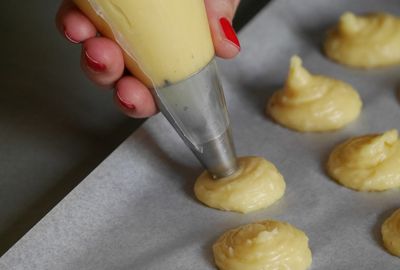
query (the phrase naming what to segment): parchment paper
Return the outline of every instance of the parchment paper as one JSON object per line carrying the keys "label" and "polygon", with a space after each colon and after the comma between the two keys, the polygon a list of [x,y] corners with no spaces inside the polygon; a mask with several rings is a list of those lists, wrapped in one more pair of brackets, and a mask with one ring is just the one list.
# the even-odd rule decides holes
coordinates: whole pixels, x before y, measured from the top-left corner
{"label": "parchment paper", "polygon": [[[335,270],[340,269],[400,269],[400,259],[390,255],[382,248],[379,231],[381,223],[392,211],[400,206],[399,190],[377,193],[358,193],[340,186],[326,176],[323,165],[333,145],[351,136],[384,131],[391,128],[400,128],[400,106],[396,96],[400,67],[380,69],[371,71],[353,70],[331,62],[322,55],[319,49],[323,31],[336,20],[343,11],[386,11],[400,15],[399,1],[367,0],[276,0],[260,13],[240,34],[242,53],[236,60],[220,63],[237,149],[240,155],[256,155],[265,157],[276,165],[285,177],[287,188],[284,198],[268,209],[245,215],[218,211],[205,207],[194,199],[192,189],[194,181],[202,170],[199,164],[161,115],[151,118],[128,139],[59,204],[1,258],[0,268],[25,270],[100,269],[199,270],[214,269],[211,246],[221,233],[242,224],[264,219],[286,220],[308,233],[313,254],[313,269]],[[263,113],[266,98],[277,88],[281,87],[286,76],[290,55],[297,53],[303,58],[305,67],[313,72],[332,76],[350,83],[359,91],[364,102],[363,113],[357,122],[338,132],[318,134],[303,134],[290,131],[271,122]]]}

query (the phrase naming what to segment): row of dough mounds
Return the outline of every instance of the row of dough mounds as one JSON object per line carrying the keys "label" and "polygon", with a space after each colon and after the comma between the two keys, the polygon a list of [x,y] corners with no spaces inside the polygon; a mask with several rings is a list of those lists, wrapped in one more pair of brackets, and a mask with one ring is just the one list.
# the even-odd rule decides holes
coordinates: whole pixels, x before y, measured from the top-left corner
{"label": "row of dough mounds", "polygon": [[[360,115],[362,103],[357,91],[350,85],[342,81],[324,76],[310,74],[302,65],[301,59],[297,56],[293,56],[291,62],[287,79],[283,89],[275,92],[268,102],[266,111],[275,121],[284,126],[301,132],[314,132],[329,131],[339,129],[353,121]],[[362,16],[358,16],[347,11],[341,17],[338,24],[329,30],[324,45],[325,54],[334,61],[348,66],[360,68],[372,68],[400,64],[400,18],[384,13],[375,13]]]}
{"label": "row of dough mounds", "polygon": [[[305,270],[312,264],[311,252],[308,246],[308,239],[304,232],[285,222],[267,220],[246,225],[229,231],[222,235],[214,245],[213,250],[216,263],[221,270],[240,270],[277,269]],[[400,187],[400,142],[397,130],[390,130],[382,134],[374,134],[351,138],[336,146],[331,153],[327,162],[327,170],[330,176],[341,184],[349,188],[361,191],[381,191],[393,188]],[[286,185],[282,176],[273,164],[260,157],[241,157],[239,161],[240,169],[234,175],[215,181],[205,171],[197,180],[195,186],[195,194],[198,199],[208,206],[222,210],[246,213],[267,207],[283,197]],[[400,208],[382,226],[382,235],[384,245],[390,253],[400,256]]]}
{"label": "row of dough mounds", "polygon": [[[398,131],[394,129],[380,134],[371,134],[348,139],[334,148],[329,156],[326,166],[328,174],[339,183],[349,188],[360,191],[382,191],[400,187],[400,143]],[[272,163],[260,157],[239,157],[239,169],[235,174],[216,181],[205,171],[197,179],[194,189],[196,197],[205,204],[216,209],[246,213],[258,210],[269,206],[281,198],[284,194],[286,185],[283,177]]]}
{"label": "row of dough mounds", "polygon": [[[272,270],[276,269],[305,270],[309,268],[312,262],[312,254],[308,244],[309,239],[305,233],[297,228],[285,222],[270,220],[266,220],[245,225],[225,232],[215,243],[213,247],[215,262],[219,269],[224,270]],[[400,256],[400,209],[398,209],[382,224],[381,231],[384,247],[392,254],[396,256]]]}
{"label": "row of dough mounds", "polygon": [[[362,101],[357,91],[348,83],[325,76],[312,74],[302,66],[302,60],[297,56],[292,56],[287,79],[282,89],[275,92],[267,102],[266,113],[275,121],[281,125],[299,132],[323,132],[337,130],[356,120],[361,113]],[[312,255],[308,245],[308,238],[304,232],[285,222],[267,220],[249,224],[227,231],[214,243],[213,250],[216,264],[220,270],[272,270],[276,269],[305,270],[309,268],[312,262]],[[359,191],[381,191],[400,187],[400,142],[397,130],[393,129],[380,134],[372,134],[351,138],[336,146],[332,151],[326,163],[326,169],[329,176],[345,187]],[[357,68],[370,68],[400,64],[400,20],[392,15],[377,13],[359,16],[346,11],[341,17],[337,25],[329,30],[323,46],[326,56],[338,63]],[[202,202],[210,207],[222,210],[246,213],[267,207],[283,197],[286,185],[283,177],[272,163],[260,157],[243,157],[239,159],[240,169],[233,175],[216,181],[206,172],[199,176],[194,187],[196,197]],[[381,230],[384,247],[393,255],[400,256],[400,208],[382,224]]]}

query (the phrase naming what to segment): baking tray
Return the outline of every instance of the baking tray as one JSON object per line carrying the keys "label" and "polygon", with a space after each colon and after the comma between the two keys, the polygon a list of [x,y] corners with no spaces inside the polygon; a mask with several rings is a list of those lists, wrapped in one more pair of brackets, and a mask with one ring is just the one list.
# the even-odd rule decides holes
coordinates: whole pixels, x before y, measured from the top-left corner
{"label": "baking tray", "polygon": [[[210,209],[195,200],[192,189],[194,182],[202,170],[198,162],[180,140],[161,114],[151,118],[119,147],[0,259],[0,269],[53,269],[97,269],[196,270],[215,269],[210,246],[226,230],[257,220],[275,219],[289,222],[308,233],[313,254],[313,269],[335,270],[340,269],[400,269],[400,260],[388,254],[382,247],[380,236],[380,225],[391,212],[400,206],[400,190],[377,193],[364,193],[352,191],[337,184],[326,176],[324,166],[327,156],[334,145],[352,136],[385,131],[392,128],[400,128],[400,106],[396,95],[400,71],[399,66],[368,71],[351,69],[334,63],[323,56],[320,49],[324,31],[337,21],[340,14],[348,10],[356,12],[385,11],[400,15],[399,1],[379,0],[277,0],[270,3],[240,34],[242,52],[236,60],[219,62],[238,154],[263,156],[275,164],[286,179],[287,189],[283,198],[267,209],[244,215]],[[289,59],[292,54],[301,55],[306,68],[312,72],[327,75],[346,81],[357,88],[365,104],[360,119],[340,131],[327,133],[297,133],[275,124],[264,115],[265,100],[277,89],[281,87],[287,74]]]}

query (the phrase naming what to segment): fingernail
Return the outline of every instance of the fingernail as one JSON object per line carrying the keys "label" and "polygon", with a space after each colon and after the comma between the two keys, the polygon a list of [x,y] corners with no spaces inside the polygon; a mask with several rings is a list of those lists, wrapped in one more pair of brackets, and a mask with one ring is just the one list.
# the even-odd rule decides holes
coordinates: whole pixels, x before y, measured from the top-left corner
{"label": "fingernail", "polygon": [[219,21],[225,36],[228,40],[240,49],[240,43],[238,39],[235,31],[232,26],[230,22],[227,18],[223,17],[219,19]]}
{"label": "fingernail", "polygon": [[121,96],[117,88],[116,93],[117,97],[119,101],[122,106],[129,110],[134,110],[136,109],[135,105],[134,105],[129,102],[128,102],[122,97]]}
{"label": "fingernail", "polygon": [[69,34],[65,28],[64,29],[64,34],[67,39],[71,42],[75,44],[79,44],[80,42],[73,39],[70,34]]}
{"label": "fingernail", "polygon": [[106,65],[105,65],[94,59],[89,55],[86,49],[85,50],[85,57],[88,67],[97,72],[101,72],[106,70]]}

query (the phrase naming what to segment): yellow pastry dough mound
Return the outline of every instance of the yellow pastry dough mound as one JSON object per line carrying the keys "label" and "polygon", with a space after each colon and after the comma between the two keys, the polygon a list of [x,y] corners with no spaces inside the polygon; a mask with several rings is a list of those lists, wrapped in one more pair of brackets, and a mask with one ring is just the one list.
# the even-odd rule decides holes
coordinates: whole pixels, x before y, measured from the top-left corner
{"label": "yellow pastry dough mound", "polygon": [[285,222],[273,221],[268,220],[242,226],[224,233],[213,246],[214,257],[216,264],[220,270],[304,270],[309,268],[312,262],[312,255],[308,245],[308,238],[304,232]]}
{"label": "yellow pastry dough mound", "polygon": [[268,101],[266,111],[274,120],[284,126],[298,131],[309,132],[329,131],[339,129],[356,119],[360,114],[362,103],[358,94],[350,85],[344,82],[323,76],[313,75],[303,68],[301,59],[294,55],[291,59],[290,68],[286,83],[283,89],[276,92],[273,95]]}
{"label": "yellow pastry dough mound", "polygon": [[329,175],[343,185],[349,188],[361,191],[382,191],[393,188],[400,187],[400,143],[397,130],[390,130],[382,134],[362,136],[350,139],[339,145],[331,152],[327,164],[327,168]]}
{"label": "yellow pastry dough mound", "polygon": [[239,170],[231,176],[216,180],[211,177],[207,171],[203,172],[198,178],[195,184],[194,189],[196,197],[202,202],[210,207],[225,210],[245,213],[268,207],[283,196],[286,186],[282,176],[273,164],[260,157],[243,157],[238,160],[239,166]]}
{"label": "yellow pastry dough mound", "polygon": [[327,37],[324,43],[324,49],[327,56],[332,59],[338,62],[352,67],[369,68],[391,65],[400,63],[400,19],[391,15],[383,13],[376,13],[363,16],[357,16],[350,12],[346,12],[341,16],[338,24],[328,32]]}
{"label": "yellow pastry dough mound", "polygon": [[392,254],[400,257],[400,209],[399,209],[393,213],[383,224],[381,228],[382,237],[383,239],[383,243],[386,249]]}

